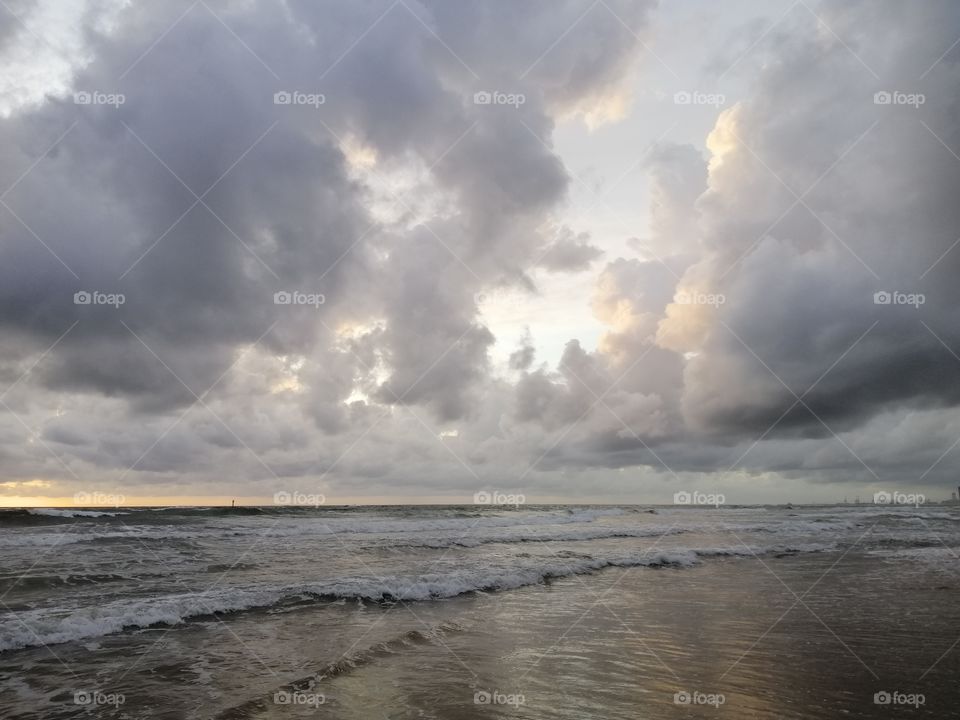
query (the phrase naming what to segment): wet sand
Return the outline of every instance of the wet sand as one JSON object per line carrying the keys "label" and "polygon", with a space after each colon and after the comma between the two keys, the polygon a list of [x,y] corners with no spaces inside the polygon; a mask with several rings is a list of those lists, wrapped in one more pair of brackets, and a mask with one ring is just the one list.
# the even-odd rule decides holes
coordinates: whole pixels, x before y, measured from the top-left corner
{"label": "wet sand", "polygon": [[[689,570],[616,569],[450,605],[451,615],[459,615],[462,629],[431,634],[398,648],[384,648],[367,662],[344,669],[303,690],[302,702],[312,693],[322,693],[324,704],[314,708],[266,704],[223,715],[232,718],[330,717],[335,718],[492,718],[814,718],[956,717],[960,694],[956,683],[960,654],[947,652],[960,635],[957,579],[949,575],[853,552],[834,567],[838,554],[751,560],[725,560]],[[406,622],[420,609],[399,607],[389,612]],[[895,706],[875,703],[875,693],[890,693]]]}

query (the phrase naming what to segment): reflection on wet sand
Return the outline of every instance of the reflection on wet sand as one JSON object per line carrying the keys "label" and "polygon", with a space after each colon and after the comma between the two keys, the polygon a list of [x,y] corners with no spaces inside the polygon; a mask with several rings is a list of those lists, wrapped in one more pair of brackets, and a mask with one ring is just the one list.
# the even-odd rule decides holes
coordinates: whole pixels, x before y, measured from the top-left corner
{"label": "reflection on wet sand", "polygon": [[[592,576],[561,579],[542,586],[450,603],[460,628],[423,635],[420,640],[385,649],[372,662],[362,662],[320,680],[312,689],[325,697],[319,708],[268,703],[223,717],[268,718],[295,717],[368,718],[373,707],[385,718],[680,718],[888,718],[891,707],[874,701],[877,694],[900,692],[903,699],[924,697],[922,706],[899,705],[895,712],[918,717],[948,717],[960,697],[953,680],[960,664],[953,654],[936,661],[955,639],[951,629],[958,627],[957,585],[924,568],[905,568],[869,555],[850,553],[839,572],[828,572],[837,555],[787,557],[764,560],[726,560],[689,570],[612,569]],[[417,620],[420,609],[398,607],[389,612],[399,621]]]}

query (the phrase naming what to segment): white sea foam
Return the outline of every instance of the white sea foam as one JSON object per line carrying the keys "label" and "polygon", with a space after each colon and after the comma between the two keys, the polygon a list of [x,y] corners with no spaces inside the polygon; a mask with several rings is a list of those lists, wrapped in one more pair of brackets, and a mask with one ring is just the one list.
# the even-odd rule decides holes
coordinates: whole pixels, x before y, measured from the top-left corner
{"label": "white sea foam", "polygon": [[942,570],[956,571],[960,566],[960,548],[937,546],[922,547],[895,549],[889,550],[885,549],[872,551],[873,554],[895,559],[921,563]]}
{"label": "white sea foam", "polygon": [[479,514],[475,516],[452,518],[383,520],[352,518],[312,518],[300,520],[298,522],[332,533],[355,534],[386,533],[418,533],[445,531],[468,531],[478,528],[491,528],[529,526],[541,526],[592,523],[601,518],[622,516],[628,511],[618,508],[603,508],[554,512],[527,512],[523,511],[498,515]]}
{"label": "white sea foam", "polygon": [[223,537],[224,531],[199,532],[181,531],[170,529],[149,529],[137,526],[128,526],[123,529],[103,532],[75,531],[66,526],[59,526],[65,529],[37,531],[34,527],[28,532],[12,532],[0,535],[0,547],[50,547],[107,540],[129,540],[133,542],[142,542],[146,540],[168,540],[191,539],[202,537]]}
{"label": "white sea foam", "polygon": [[85,517],[93,518],[98,517],[124,515],[129,513],[123,512],[118,512],[96,511],[68,509],[44,508],[32,508],[27,510],[28,513],[37,516],[60,517],[74,518]]}
{"label": "white sea foam", "polygon": [[432,537],[403,540],[387,539],[386,542],[393,547],[416,547],[440,549],[454,547],[475,547],[486,544],[504,543],[578,541],[618,538],[656,538],[680,534],[688,531],[674,526],[654,525],[645,527],[611,527],[527,530],[521,531],[510,531],[488,534],[471,533],[446,537]]}
{"label": "white sea foam", "polygon": [[829,549],[827,545],[808,544],[803,546],[679,548],[649,552],[637,551],[596,556],[548,557],[529,558],[519,563],[458,568],[442,573],[380,577],[366,576],[344,577],[285,586],[251,586],[219,589],[214,591],[165,595],[144,599],[124,599],[76,609],[46,608],[19,612],[17,617],[0,621],[0,651],[81,640],[154,625],[177,625],[189,619],[213,614],[261,608],[312,597],[361,599],[373,601],[390,600],[418,601],[453,597],[467,592],[509,590],[539,583],[546,579],[593,572],[608,567],[689,567],[697,564],[700,558],[722,556],[748,556],[784,552],[814,552]]}

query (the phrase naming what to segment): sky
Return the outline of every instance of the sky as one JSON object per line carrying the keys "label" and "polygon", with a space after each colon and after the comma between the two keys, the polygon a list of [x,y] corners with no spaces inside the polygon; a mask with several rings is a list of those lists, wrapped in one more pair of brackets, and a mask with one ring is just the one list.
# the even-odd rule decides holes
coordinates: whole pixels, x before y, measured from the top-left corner
{"label": "sky", "polygon": [[613,0],[282,2],[240,0],[152,3],[6,0],[0,14],[0,505],[270,502],[276,493],[322,495],[327,503],[469,502],[482,490],[524,495],[527,502],[670,503],[676,491],[721,493],[731,503],[832,502],[897,491],[945,500],[960,482],[960,282],[960,5],[950,0],[772,0],[768,2]]}

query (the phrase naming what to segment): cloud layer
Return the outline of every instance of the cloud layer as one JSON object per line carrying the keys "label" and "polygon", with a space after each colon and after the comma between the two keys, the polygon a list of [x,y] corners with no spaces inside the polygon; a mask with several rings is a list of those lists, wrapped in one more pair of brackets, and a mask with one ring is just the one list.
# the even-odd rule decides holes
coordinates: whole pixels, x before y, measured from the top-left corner
{"label": "cloud layer", "polygon": [[[331,496],[441,495],[492,484],[580,496],[589,477],[599,496],[629,493],[633,483],[706,476],[951,485],[948,452],[960,432],[960,340],[956,294],[960,260],[958,54],[946,51],[960,31],[960,8],[931,0],[909,14],[895,2],[828,2],[788,14],[738,67],[745,93],[718,114],[705,146],[661,141],[647,153],[649,227],[638,227],[630,258],[606,255],[585,217],[574,228],[563,220],[574,179],[554,143],[562,123],[619,121],[629,88],[643,80],[657,26],[654,2],[606,1],[585,12],[583,3],[289,2],[283,10],[256,1],[85,9],[79,35],[63,36],[40,8],[0,27],[0,55],[9,59],[7,116],[0,120],[0,387],[0,458],[8,482],[49,481],[52,495],[103,485],[186,494],[218,494],[227,486],[265,495],[293,481],[321,484]],[[491,360],[498,333],[481,314],[484,294],[502,289],[535,294],[543,276],[597,275],[593,297],[576,297],[605,329],[595,349],[572,336],[559,360],[539,358],[529,334],[501,368]],[[46,49],[31,66],[31,43]],[[640,468],[634,481],[612,472]]]}

